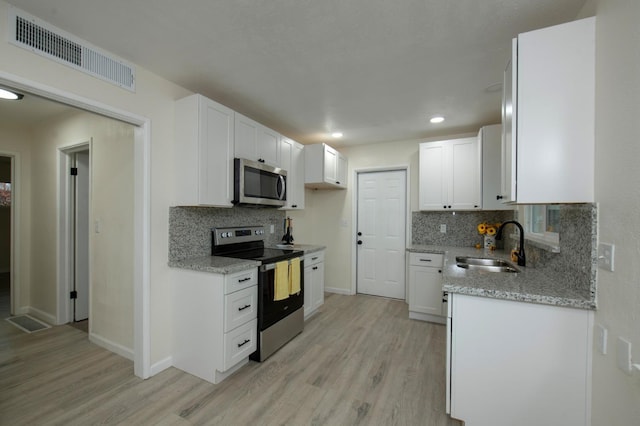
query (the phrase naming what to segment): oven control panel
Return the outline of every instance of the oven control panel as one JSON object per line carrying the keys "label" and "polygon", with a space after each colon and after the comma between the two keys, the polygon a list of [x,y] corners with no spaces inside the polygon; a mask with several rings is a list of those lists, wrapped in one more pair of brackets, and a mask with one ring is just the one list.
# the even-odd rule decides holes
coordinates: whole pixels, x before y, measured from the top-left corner
{"label": "oven control panel", "polygon": [[265,237],[265,231],[263,226],[245,226],[243,227],[224,227],[212,228],[213,244],[215,246],[247,242],[262,241]]}

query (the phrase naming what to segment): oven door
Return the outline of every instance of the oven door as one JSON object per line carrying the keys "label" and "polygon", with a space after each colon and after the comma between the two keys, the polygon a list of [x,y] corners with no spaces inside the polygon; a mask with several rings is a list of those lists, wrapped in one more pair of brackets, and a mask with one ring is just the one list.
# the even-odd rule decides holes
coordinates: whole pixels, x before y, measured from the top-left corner
{"label": "oven door", "polygon": [[270,206],[284,206],[286,201],[286,181],[287,172],[279,168],[272,167],[265,164],[249,160],[236,158],[234,162],[234,204],[254,204]]}
{"label": "oven door", "polygon": [[301,290],[298,294],[290,295],[287,299],[274,301],[275,291],[275,263],[263,265],[259,268],[258,283],[258,330],[263,331],[302,307],[304,303],[304,263],[301,257],[300,262],[300,284]]}

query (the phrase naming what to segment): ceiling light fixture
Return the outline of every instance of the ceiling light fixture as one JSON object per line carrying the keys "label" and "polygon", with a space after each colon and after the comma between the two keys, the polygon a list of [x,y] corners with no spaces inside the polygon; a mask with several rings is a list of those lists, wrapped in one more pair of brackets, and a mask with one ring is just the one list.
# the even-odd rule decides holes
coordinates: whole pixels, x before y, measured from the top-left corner
{"label": "ceiling light fixture", "polygon": [[434,116],[430,118],[430,123],[436,124],[441,123],[446,119],[442,116]]}
{"label": "ceiling light fixture", "polygon": [[23,98],[24,97],[23,95],[6,89],[0,88],[0,99],[11,100],[19,100]]}
{"label": "ceiling light fixture", "polygon": [[336,138],[341,138],[343,137],[343,133],[341,132],[333,132],[331,135],[332,137],[338,139]]}

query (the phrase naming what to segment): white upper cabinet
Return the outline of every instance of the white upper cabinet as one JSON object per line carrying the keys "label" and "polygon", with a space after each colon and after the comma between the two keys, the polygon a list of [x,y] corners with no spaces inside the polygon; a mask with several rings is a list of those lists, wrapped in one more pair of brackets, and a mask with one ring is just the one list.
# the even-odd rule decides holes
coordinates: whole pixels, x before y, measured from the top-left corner
{"label": "white upper cabinet", "polygon": [[175,142],[176,182],[174,201],[176,205],[205,205],[223,207],[232,207],[233,187],[234,125],[234,111],[202,96],[195,94],[177,101],[175,109],[176,126]]}
{"label": "white upper cabinet", "polygon": [[421,143],[419,151],[419,210],[479,210],[481,206],[481,144],[476,137],[460,139]]}
{"label": "white upper cabinet", "polygon": [[505,74],[505,98],[503,102],[504,145],[503,154],[503,196],[505,202],[515,202],[519,204],[594,202],[594,164],[595,74],[595,18],[588,18],[518,35],[513,42],[513,58]]}
{"label": "white upper cabinet", "polygon": [[343,189],[347,187],[348,161],[346,157],[333,148],[326,144],[320,144],[305,145],[305,185],[314,188],[334,188]]}
{"label": "white upper cabinet", "polygon": [[482,147],[482,210],[513,210],[514,206],[502,202],[501,177],[501,166],[502,158],[501,154],[502,138],[502,126],[498,124],[482,127],[477,135]]}
{"label": "white upper cabinet", "polygon": [[300,210],[304,209],[305,197],[304,189],[305,169],[304,146],[292,140],[285,137],[281,137],[280,142],[280,167],[287,171],[287,198],[285,206],[281,209],[288,210]]}
{"label": "white upper cabinet", "polygon": [[235,125],[235,158],[241,158],[268,164],[275,167],[280,167],[279,157],[280,145],[279,146],[280,137],[278,133],[253,120],[236,112]]}

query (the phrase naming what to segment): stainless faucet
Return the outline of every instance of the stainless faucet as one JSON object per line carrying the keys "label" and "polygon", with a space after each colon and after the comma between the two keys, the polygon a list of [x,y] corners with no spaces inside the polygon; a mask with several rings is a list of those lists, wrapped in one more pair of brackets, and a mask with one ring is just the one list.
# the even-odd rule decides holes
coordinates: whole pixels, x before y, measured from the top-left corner
{"label": "stainless faucet", "polygon": [[521,224],[514,220],[509,220],[501,224],[495,236],[496,240],[502,240],[502,235],[503,229],[507,224],[511,223],[515,225],[519,228],[519,250],[516,254],[517,259],[517,266],[526,266],[526,260],[524,246],[524,230]]}

